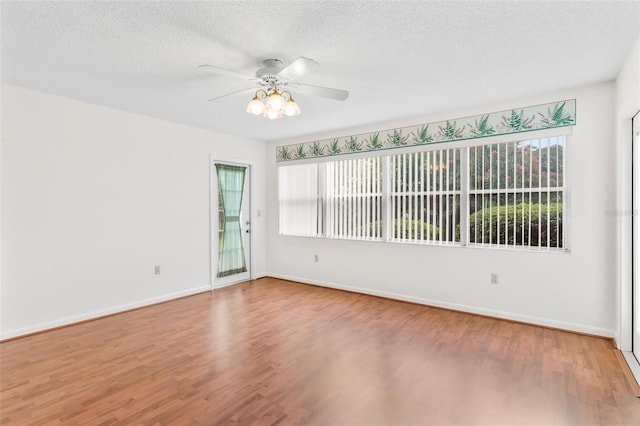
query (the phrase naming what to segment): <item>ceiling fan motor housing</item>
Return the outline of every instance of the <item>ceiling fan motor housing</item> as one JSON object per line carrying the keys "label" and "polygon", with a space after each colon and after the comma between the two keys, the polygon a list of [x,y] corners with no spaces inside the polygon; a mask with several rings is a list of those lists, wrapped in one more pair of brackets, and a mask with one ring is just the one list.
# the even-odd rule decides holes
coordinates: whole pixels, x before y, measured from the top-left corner
{"label": "ceiling fan motor housing", "polygon": [[275,76],[278,72],[282,70],[283,64],[281,60],[277,59],[267,59],[263,61],[264,67],[256,71],[256,77],[261,78],[268,76]]}
{"label": "ceiling fan motor housing", "polygon": [[[199,67],[215,74],[241,79],[252,82],[267,93],[271,93],[277,91],[283,94],[293,88],[298,92],[343,101],[347,99],[349,95],[348,91],[292,82],[317,68],[320,65],[312,59],[304,57],[300,57],[285,67],[282,61],[274,58],[263,60],[264,67],[256,71],[255,78],[245,74],[209,65],[201,65]],[[208,101],[215,101],[233,95],[253,90],[249,88],[210,99]]]}

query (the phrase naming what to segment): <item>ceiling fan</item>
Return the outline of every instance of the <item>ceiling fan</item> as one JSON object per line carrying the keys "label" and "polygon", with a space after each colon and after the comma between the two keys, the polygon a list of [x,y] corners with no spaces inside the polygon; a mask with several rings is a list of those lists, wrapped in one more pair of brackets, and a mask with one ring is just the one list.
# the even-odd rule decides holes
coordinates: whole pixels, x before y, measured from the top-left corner
{"label": "ceiling fan", "polygon": [[241,73],[210,65],[200,65],[198,68],[218,75],[242,79],[253,84],[253,86],[209,99],[209,101],[216,101],[240,94],[255,92],[255,96],[248,105],[247,112],[273,119],[281,118],[285,115],[291,116],[300,114],[300,109],[293,99],[291,92],[316,96],[343,101],[349,97],[349,91],[293,82],[297,79],[318,68],[319,64],[312,59],[300,57],[285,67],[280,59],[267,59],[263,61],[264,67],[257,70],[254,76]]}

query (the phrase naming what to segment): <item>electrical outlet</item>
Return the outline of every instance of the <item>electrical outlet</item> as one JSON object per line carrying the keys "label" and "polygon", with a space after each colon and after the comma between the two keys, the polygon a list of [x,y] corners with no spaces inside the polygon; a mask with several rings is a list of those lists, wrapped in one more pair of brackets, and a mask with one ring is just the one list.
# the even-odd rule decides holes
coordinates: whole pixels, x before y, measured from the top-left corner
{"label": "electrical outlet", "polygon": [[491,273],[491,284],[499,284],[498,275],[497,273]]}
{"label": "electrical outlet", "polygon": [[160,265],[155,265],[155,270],[154,268],[155,274],[155,275],[159,275],[160,273]]}
{"label": "electrical outlet", "polygon": [[317,254],[314,255],[314,260],[315,262],[319,262],[319,255]]}

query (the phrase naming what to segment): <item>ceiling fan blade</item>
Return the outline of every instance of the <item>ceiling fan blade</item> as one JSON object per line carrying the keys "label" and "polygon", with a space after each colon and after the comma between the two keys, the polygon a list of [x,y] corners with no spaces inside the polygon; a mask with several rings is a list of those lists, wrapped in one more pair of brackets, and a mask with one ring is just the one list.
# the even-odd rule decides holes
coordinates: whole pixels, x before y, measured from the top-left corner
{"label": "ceiling fan blade", "polygon": [[252,76],[228,70],[210,65],[201,65],[197,68],[211,73],[234,78],[238,78],[246,80],[255,80],[256,78]]}
{"label": "ceiling fan blade", "polygon": [[294,61],[286,67],[280,71],[277,75],[291,81],[296,79],[318,68],[319,64],[312,59],[304,57],[300,57]]}
{"label": "ceiling fan blade", "polygon": [[218,101],[222,99],[236,95],[255,92],[258,88],[246,88],[241,90],[230,93],[212,98],[207,101],[212,102]]}
{"label": "ceiling fan blade", "polygon": [[299,93],[323,97],[331,99],[343,101],[347,99],[349,95],[349,92],[345,90],[322,87],[304,84],[294,84],[295,93]]}

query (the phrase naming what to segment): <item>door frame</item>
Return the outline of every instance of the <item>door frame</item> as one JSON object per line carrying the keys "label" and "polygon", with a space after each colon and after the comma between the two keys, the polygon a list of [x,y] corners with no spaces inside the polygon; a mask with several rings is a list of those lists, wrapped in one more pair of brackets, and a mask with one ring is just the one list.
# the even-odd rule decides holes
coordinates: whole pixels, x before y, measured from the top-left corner
{"label": "door frame", "polygon": [[640,343],[634,341],[634,320],[640,320],[640,314],[634,306],[634,276],[634,242],[632,237],[634,216],[634,199],[634,189],[633,184],[635,167],[636,173],[640,173],[640,164],[634,164],[636,152],[635,139],[633,132],[633,117],[640,117],[640,111],[636,111],[620,120],[619,129],[618,161],[619,197],[618,208],[616,216],[618,220],[619,254],[618,264],[620,300],[619,309],[619,333],[616,337],[617,343],[620,350],[637,382],[640,384],[640,363],[633,353],[634,346]]}
{"label": "door frame", "polygon": [[639,149],[640,139],[640,110],[632,119],[631,159],[632,157],[631,190],[631,263],[632,310],[632,352],[635,357],[638,364],[640,365],[640,275],[640,266],[638,263],[638,252],[640,248],[640,223],[638,217],[640,205],[640,201],[637,196],[640,191],[640,153]]}
{"label": "door frame", "polygon": [[218,199],[217,176],[214,164],[219,163],[241,166],[246,166],[249,171],[249,179],[248,186],[250,194],[248,199],[249,203],[249,211],[251,232],[249,236],[250,244],[248,253],[249,261],[247,264],[249,271],[249,280],[255,279],[254,272],[254,232],[255,216],[253,207],[254,203],[254,182],[253,173],[255,169],[253,161],[227,158],[210,154],[209,159],[209,194],[210,198],[209,209],[209,234],[210,290],[217,289],[247,281],[246,279],[242,279],[226,283],[216,286],[217,265],[218,253],[217,247],[218,241]]}

